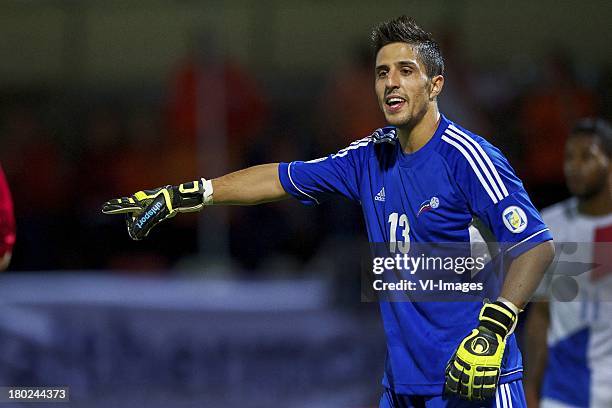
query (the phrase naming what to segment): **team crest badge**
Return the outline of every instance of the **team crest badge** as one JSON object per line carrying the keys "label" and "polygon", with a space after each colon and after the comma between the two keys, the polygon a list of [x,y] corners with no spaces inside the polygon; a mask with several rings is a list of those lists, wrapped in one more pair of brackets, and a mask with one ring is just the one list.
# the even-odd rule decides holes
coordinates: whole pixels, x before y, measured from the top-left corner
{"label": "team crest badge", "polygon": [[438,197],[434,196],[430,199],[425,201],[420,205],[419,210],[417,214],[417,217],[421,215],[423,213],[438,208],[440,203]]}
{"label": "team crest badge", "polygon": [[509,206],[504,210],[502,215],[503,221],[505,225],[511,232],[516,234],[522,232],[526,229],[527,225],[527,218],[525,213],[520,207],[514,206]]}

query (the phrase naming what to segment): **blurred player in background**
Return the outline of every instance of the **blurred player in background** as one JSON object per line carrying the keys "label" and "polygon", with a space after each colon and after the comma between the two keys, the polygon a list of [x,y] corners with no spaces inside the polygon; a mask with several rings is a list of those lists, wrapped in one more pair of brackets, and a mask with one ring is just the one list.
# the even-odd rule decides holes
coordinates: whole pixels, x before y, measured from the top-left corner
{"label": "blurred player in background", "polygon": [[[533,303],[527,321],[527,337],[526,392],[530,407],[552,408],[575,407],[612,407],[612,269],[612,136],[612,127],[602,119],[582,119],[575,125],[565,145],[564,169],[567,185],[573,197],[550,207],[541,213],[559,243],[578,243],[569,251],[559,251],[558,264],[547,276],[537,294],[542,301]],[[577,297],[570,301],[556,300],[554,293],[568,292],[572,288],[554,287],[562,284],[562,280],[554,281],[556,271],[571,262],[578,263],[573,265],[596,265],[593,270],[573,277],[578,284]],[[553,288],[553,295],[548,294],[548,288]]]}
{"label": "blurred player in background", "polygon": [[13,246],[15,241],[15,221],[13,209],[13,204],[9,187],[2,169],[0,166],[0,271],[6,270],[11,260]]}
{"label": "blurred player in background", "polygon": [[[380,407],[525,407],[522,383],[522,362],[513,332],[519,313],[538,285],[554,254],[550,233],[532,204],[520,181],[500,151],[483,139],[443,116],[438,110],[437,99],[444,85],[444,63],[438,44],[411,19],[404,16],[376,26],[371,35],[377,56],[373,78],[378,102],[389,125],[331,155],[314,160],[267,164],[249,168],[211,180],[203,179],[179,185],[138,192],[132,196],[108,201],[102,210],[109,214],[127,214],[128,232],[133,239],[143,239],[155,225],[181,212],[198,211],[206,205],[251,205],[294,197],[307,205],[316,205],[333,195],[341,195],[361,205],[366,223],[369,241],[373,243],[427,243],[450,242],[467,244],[471,242],[474,218],[479,218],[505,249],[505,257],[513,259],[498,300],[484,305],[480,302],[379,302],[387,339],[387,358]],[[340,98],[335,103],[350,104],[351,100]]]}

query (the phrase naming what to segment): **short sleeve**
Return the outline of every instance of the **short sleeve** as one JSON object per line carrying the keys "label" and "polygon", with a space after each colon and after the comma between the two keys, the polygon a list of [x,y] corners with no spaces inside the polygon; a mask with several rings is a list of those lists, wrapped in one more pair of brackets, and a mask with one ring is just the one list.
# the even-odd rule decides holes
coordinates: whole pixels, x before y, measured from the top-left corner
{"label": "short sleeve", "polygon": [[280,182],[286,191],[305,205],[316,205],[335,195],[340,195],[352,201],[359,202],[359,178],[362,159],[371,138],[364,138],[353,143],[335,154],[308,161],[295,161],[288,163],[280,163],[278,170]]}
{"label": "short sleeve", "polygon": [[487,141],[465,140],[461,154],[458,175],[459,185],[466,197],[469,206],[475,215],[484,222],[494,235],[500,246],[510,258],[515,258],[540,243],[552,239],[551,233],[537,210],[532,203],[520,180],[506,159],[499,150],[486,142]]}
{"label": "short sleeve", "polygon": [[552,236],[548,228],[533,205],[524,189],[522,189],[507,196],[496,204],[494,204],[478,212],[479,218],[485,222],[494,234],[501,247],[512,258],[516,257],[542,242],[551,240]]}

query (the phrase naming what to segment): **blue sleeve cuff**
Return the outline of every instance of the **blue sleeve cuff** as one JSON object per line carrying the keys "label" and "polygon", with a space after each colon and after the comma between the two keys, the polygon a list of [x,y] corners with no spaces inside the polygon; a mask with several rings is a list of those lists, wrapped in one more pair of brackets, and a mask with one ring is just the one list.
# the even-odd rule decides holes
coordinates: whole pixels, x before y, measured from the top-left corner
{"label": "blue sleeve cuff", "polygon": [[542,228],[538,229],[533,233],[522,240],[518,242],[512,243],[506,243],[507,248],[504,253],[512,259],[514,259],[543,242],[548,241],[553,239],[552,235],[549,229],[544,225],[542,225]]}

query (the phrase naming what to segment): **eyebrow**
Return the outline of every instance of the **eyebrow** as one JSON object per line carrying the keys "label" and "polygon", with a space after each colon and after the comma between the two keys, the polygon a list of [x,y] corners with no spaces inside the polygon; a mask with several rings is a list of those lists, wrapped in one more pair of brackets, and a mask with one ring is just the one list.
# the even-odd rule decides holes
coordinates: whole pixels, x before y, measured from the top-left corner
{"label": "eyebrow", "polygon": [[[395,64],[402,66],[409,66],[414,68],[418,68],[418,66],[414,61],[408,60],[402,60],[394,63]],[[383,64],[376,66],[375,70],[378,71],[382,69],[387,69],[390,67],[386,64]]]}
{"label": "eyebrow", "polygon": [[416,63],[415,62],[410,60],[405,60],[407,61],[399,61],[396,63],[402,66],[409,66],[417,68],[418,67]]}

